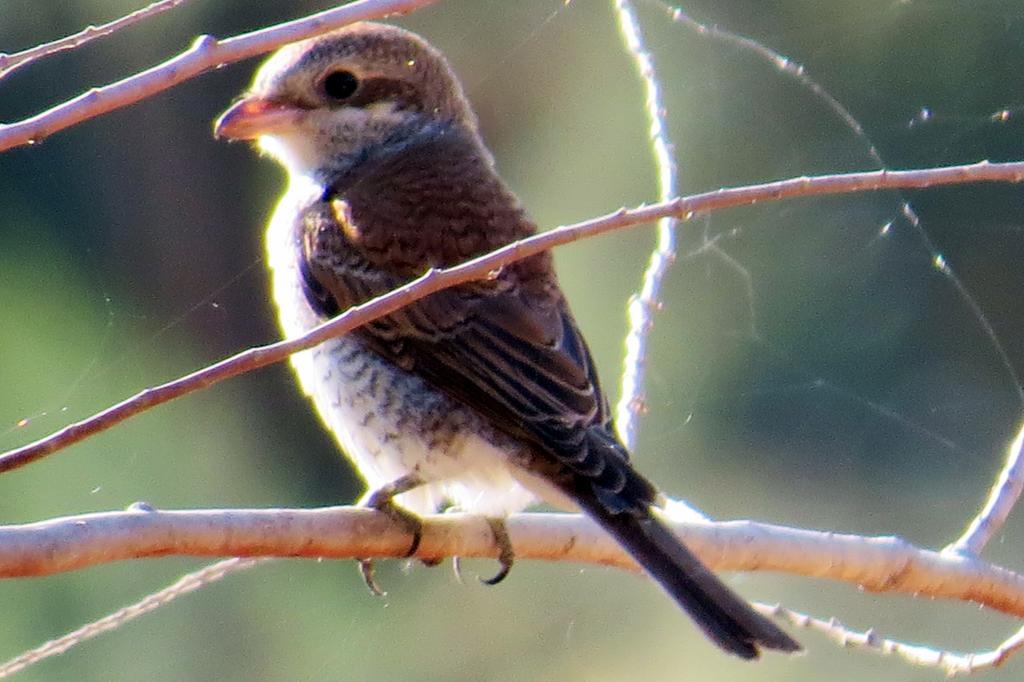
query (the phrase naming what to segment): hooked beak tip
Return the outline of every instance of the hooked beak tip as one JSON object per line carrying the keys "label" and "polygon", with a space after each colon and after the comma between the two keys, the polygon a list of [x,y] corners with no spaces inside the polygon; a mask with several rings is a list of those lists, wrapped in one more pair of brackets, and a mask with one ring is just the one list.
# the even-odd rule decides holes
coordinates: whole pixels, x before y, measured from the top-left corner
{"label": "hooked beak tip", "polygon": [[216,139],[239,140],[253,140],[263,135],[272,134],[287,128],[294,127],[301,110],[294,106],[254,96],[245,98],[237,102],[228,109],[215,121],[213,134]]}

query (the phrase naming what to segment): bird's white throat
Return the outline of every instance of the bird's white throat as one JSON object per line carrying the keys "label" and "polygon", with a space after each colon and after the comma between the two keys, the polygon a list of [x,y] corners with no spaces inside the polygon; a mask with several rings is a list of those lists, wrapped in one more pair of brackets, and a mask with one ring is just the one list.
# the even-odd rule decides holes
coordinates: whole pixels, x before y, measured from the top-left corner
{"label": "bird's white throat", "polygon": [[258,142],[259,149],[285,167],[290,177],[301,176],[313,176],[331,167],[338,159],[356,155],[361,148],[387,137],[390,133],[407,121],[408,114],[398,111],[394,101],[382,101],[363,108],[342,108],[332,111],[328,117],[303,119],[296,127],[260,136]]}
{"label": "bird's white throat", "polygon": [[298,177],[311,177],[313,173],[321,163],[322,154],[315,145],[315,137],[297,131],[287,134],[262,135],[258,139],[258,145],[261,151],[270,156],[282,165],[288,173],[290,181],[293,185]]}

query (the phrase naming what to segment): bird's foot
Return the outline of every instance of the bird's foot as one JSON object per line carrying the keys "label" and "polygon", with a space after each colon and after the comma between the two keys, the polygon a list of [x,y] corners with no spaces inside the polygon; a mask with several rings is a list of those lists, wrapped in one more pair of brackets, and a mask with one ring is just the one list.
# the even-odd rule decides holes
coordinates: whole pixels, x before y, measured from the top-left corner
{"label": "bird's foot", "polygon": [[[358,502],[358,506],[374,509],[385,514],[393,521],[405,527],[412,537],[410,547],[405,556],[412,556],[418,549],[422,536],[422,521],[418,516],[394,504],[394,497],[418,487],[424,483],[420,477],[409,474],[378,488],[367,492]],[[358,559],[361,576],[369,590],[376,596],[384,596],[387,594],[379,587],[374,575],[374,562],[370,559]]]}

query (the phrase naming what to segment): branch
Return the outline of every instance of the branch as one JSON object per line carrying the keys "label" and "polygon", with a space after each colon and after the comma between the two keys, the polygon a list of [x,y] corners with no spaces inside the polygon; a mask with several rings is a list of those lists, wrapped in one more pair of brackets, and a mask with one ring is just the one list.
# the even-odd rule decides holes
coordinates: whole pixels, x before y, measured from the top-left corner
{"label": "branch", "polygon": [[1024,445],[1024,427],[1023,425],[1008,449],[1005,464],[991,490],[983,508],[971,522],[962,536],[948,546],[942,551],[966,555],[978,555],[991,538],[1001,529],[1024,489],[1024,457],[1021,456]]}
{"label": "branch", "polygon": [[850,629],[835,618],[820,619],[782,607],[754,604],[762,613],[784,620],[792,625],[818,631],[843,648],[873,651],[881,655],[896,656],[913,665],[939,669],[948,676],[975,673],[999,667],[1024,646],[1024,629],[1019,630],[992,649],[965,653],[956,652],[895,640],[882,636],[874,629],[859,632]]}
{"label": "branch", "polygon": [[21,654],[0,664],[0,679],[4,679],[30,666],[66,651],[106,632],[118,629],[129,622],[159,608],[180,597],[195,591],[221,579],[227,575],[259,565],[263,560],[231,558],[224,560],[190,573],[166,587],[114,612]]}
{"label": "branch", "polygon": [[452,268],[433,270],[394,291],[353,308],[299,337],[247,350],[190,374],[141,392],[107,409],[34,442],[0,455],[0,473],[21,467],[111,427],[150,408],[210,386],[225,379],[281,361],[294,353],[313,347],[443,289],[470,281],[492,277],[504,266],[555,247],[615,230],[647,223],[666,217],[688,220],[696,215],[722,209],[790,198],[902,188],[922,188],[971,182],[1024,182],[1024,162],[998,163],[983,161],[975,164],[921,170],[868,172],[797,178],[758,185],[712,191],[630,210],[623,209],[605,216],[558,228],[511,244]]}
{"label": "branch", "polygon": [[[126,511],[82,515],[23,525],[0,526],[0,577],[40,576],[121,560],[173,555],[206,556],[340,558],[404,557],[411,543],[407,530],[382,513],[362,508],[201,510],[197,511],[160,511],[138,505]],[[1017,617],[1024,617],[1024,576],[977,559],[920,549],[896,537],[865,537],[791,528],[753,522],[687,523],[672,523],[684,542],[709,566],[720,571],[773,571],[846,582],[873,592],[893,592],[974,602]],[[523,513],[506,520],[517,558],[590,563],[637,571],[636,563],[605,533],[585,516],[557,513]],[[499,552],[485,517],[462,514],[425,515],[422,539],[414,557],[430,561],[453,556],[496,558]]]}
{"label": "branch", "polygon": [[0,152],[21,145],[37,143],[57,132],[81,122],[129,105],[190,79],[213,68],[259,55],[286,44],[307,38],[359,21],[406,13],[434,3],[438,0],[359,0],[349,4],[296,20],[222,40],[206,35],[196,38],[191,48],[156,66],[111,84],[90,90],[74,98],[34,116],[15,123],[0,125]]}
{"label": "branch", "polygon": [[188,2],[188,0],[159,0],[143,8],[100,26],[91,25],[79,32],[66,37],[12,54],[0,53],[0,81],[18,69],[42,58],[64,51],[74,49],[93,40],[119,31],[155,15],[174,8]]}
{"label": "branch", "polygon": [[[653,317],[660,304],[659,295],[662,282],[675,258],[675,222],[670,218],[663,218],[658,222],[656,243],[643,274],[639,291],[630,301],[627,310],[629,327],[625,342],[626,353],[623,362],[620,397],[616,409],[615,426],[627,450],[633,450],[636,444],[638,418],[645,410],[644,382],[646,374],[647,343],[653,326]],[[669,138],[665,121],[666,111],[662,103],[659,85],[650,53],[646,49],[634,8],[628,0],[612,0],[621,37],[643,84],[645,92],[644,107],[649,127],[649,137],[658,183],[658,201],[667,201],[677,194],[677,169],[672,142]]]}

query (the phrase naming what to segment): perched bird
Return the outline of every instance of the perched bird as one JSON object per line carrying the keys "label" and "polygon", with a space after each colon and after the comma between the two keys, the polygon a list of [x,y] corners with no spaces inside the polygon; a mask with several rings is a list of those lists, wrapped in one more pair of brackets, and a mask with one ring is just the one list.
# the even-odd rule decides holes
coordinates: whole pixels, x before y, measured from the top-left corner
{"label": "perched bird", "polygon": [[[492,279],[448,289],[292,358],[301,385],[371,490],[370,503],[384,508],[394,501],[409,512],[430,513],[447,506],[500,518],[540,500],[587,514],[631,554],[721,648],[744,658],[756,658],[761,648],[795,652],[800,645],[722,584],[655,515],[660,493],[633,466],[615,434],[589,351],[558,284],[549,253],[507,265]],[[281,326],[287,336],[297,335],[356,304],[385,293],[433,268],[452,266],[536,232],[536,227],[497,173],[463,89],[443,56],[420,37],[395,27],[366,22],[282,48],[261,67],[250,90],[217,121],[218,137],[253,140],[287,169],[291,181],[267,231],[267,250]]]}

